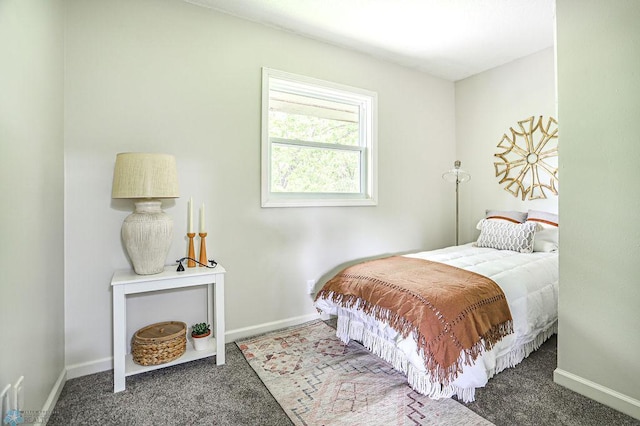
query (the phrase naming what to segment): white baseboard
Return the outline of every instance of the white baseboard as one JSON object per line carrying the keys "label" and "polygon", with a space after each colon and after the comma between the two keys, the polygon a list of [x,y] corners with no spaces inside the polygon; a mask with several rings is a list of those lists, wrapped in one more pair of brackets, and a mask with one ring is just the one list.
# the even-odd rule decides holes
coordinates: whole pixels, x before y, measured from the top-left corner
{"label": "white baseboard", "polygon": [[[226,344],[237,340],[300,324],[320,318],[319,314],[315,313],[257,325],[228,331],[225,332],[225,338]],[[66,379],[68,380],[113,369],[113,358],[110,357],[102,359],[66,366]]]}
{"label": "white baseboard", "polygon": [[101,372],[113,369],[113,357],[109,357],[101,359],[78,364],[71,365],[66,368],[68,380],[87,375]]}
{"label": "white baseboard", "polygon": [[55,406],[66,381],[66,369],[63,369],[50,392],[48,397],[43,406],[42,409],[43,416],[37,420],[34,424],[40,424],[45,425],[48,421],[50,414],[52,413]]}
{"label": "white baseboard", "polygon": [[317,313],[310,314],[267,323],[260,324],[253,326],[227,331],[225,334],[225,338],[227,343],[233,342],[237,340],[277,330],[288,327],[297,325],[314,320],[320,319],[320,315]]}
{"label": "white baseboard", "polygon": [[618,392],[588,380],[569,372],[557,368],[554,372],[554,382],[571,390],[603,404],[608,406],[637,419],[640,420],[640,401]]}

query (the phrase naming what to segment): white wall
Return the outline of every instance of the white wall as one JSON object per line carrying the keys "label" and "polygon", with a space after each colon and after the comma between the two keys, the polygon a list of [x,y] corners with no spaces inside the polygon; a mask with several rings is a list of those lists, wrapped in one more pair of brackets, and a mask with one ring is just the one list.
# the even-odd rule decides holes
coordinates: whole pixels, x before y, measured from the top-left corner
{"label": "white wall", "polygon": [[63,287],[64,275],[63,239],[63,59],[63,1],[1,0],[0,5],[0,191],[3,200],[0,212],[0,359],[0,390],[24,375],[24,410],[42,411],[54,385],[64,371],[64,323]]}
{"label": "white wall", "polygon": [[[476,240],[479,233],[475,228],[477,221],[483,217],[486,209],[526,211],[530,209],[558,212],[558,197],[549,192],[546,200],[523,200],[504,190],[504,186],[498,184],[500,178],[495,176],[494,154],[503,150],[496,147],[505,133],[510,134],[509,127],[517,127],[517,122],[532,116],[557,117],[555,99],[555,65],[553,47],[460,81],[455,82],[457,154],[463,169],[471,173],[472,179],[460,186],[460,243]],[[454,202],[453,187],[451,202]]]}
{"label": "white wall", "polygon": [[640,42],[640,2],[633,0],[606,2],[594,0],[557,0],[558,94],[562,144],[560,162],[563,193],[559,204],[562,223],[560,234],[560,285],[558,365],[554,378],[561,384],[640,419],[640,327],[640,284],[640,225],[638,221],[640,198],[637,186],[640,181]]}
{"label": "white wall", "polygon": [[[454,84],[363,55],[222,14],[177,0],[68,1],[67,5],[65,95],[67,228],[66,233],[66,356],[71,375],[107,368],[112,347],[110,278],[114,269],[130,267],[118,236],[123,218],[134,208],[130,202],[110,199],[112,173],[116,153],[124,151],[152,151],[172,153],[177,157],[182,198],[164,203],[166,211],[175,219],[174,242],[167,263],[185,255],[186,210],[188,197],[207,204],[209,231],[208,255],[227,267],[226,313],[227,331],[315,315],[310,295],[306,294],[306,279],[323,279],[350,260],[396,252],[441,247],[453,242],[451,188],[439,176],[454,161]],[[262,66],[283,70],[377,91],[379,98],[379,206],[373,207],[264,209],[260,207],[260,88]],[[196,291],[133,299],[129,305],[129,333],[154,321],[181,319],[190,324],[204,317],[204,303],[193,300]]]}

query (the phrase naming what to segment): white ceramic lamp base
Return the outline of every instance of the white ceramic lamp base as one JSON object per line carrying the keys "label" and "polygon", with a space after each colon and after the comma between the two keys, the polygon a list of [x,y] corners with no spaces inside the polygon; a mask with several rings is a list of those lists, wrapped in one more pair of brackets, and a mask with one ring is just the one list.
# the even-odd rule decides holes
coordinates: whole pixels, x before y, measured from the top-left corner
{"label": "white ceramic lamp base", "polygon": [[125,218],[122,227],[122,238],[135,272],[140,275],[149,275],[163,272],[167,255],[171,244],[173,223],[171,217],[164,213],[161,208],[161,200],[143,200],[135,203],[136,208],[134,213]]}

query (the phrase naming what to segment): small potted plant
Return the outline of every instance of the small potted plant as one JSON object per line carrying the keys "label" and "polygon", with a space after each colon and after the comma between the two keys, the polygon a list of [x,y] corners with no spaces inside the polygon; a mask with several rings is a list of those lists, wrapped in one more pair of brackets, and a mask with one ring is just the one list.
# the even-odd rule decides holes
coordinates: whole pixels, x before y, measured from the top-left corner
{"label": "small potted plant", "polygon": [[193,324],[191,335],[193,339],[194,349],[198,351],[206,349],[208,346],[208,338],[211,333],[210,325],[203,322],[204,323]]}

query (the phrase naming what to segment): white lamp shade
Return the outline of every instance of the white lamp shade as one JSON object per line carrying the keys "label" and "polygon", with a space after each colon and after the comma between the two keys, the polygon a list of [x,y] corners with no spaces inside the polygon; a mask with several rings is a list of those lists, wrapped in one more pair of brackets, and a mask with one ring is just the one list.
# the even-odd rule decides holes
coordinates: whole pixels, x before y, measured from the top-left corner
{"label": "white lamp shade", "polygon": [[445,180],[452,183],[461,183],[471,180],[471,175],[467,172],[459,168],[461,164],[460,161],[455,161],[453,169],[451,169],[443,174],[442,177]]}
{"label": "white lamp shade", "polygon": [[173,155],[153,153],[119,153],[116,158],[116,162],[114,170],[112,190],[112,198],[132,198],[136,199],[151,198],[179,198],[176,161]]}

